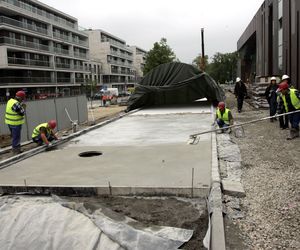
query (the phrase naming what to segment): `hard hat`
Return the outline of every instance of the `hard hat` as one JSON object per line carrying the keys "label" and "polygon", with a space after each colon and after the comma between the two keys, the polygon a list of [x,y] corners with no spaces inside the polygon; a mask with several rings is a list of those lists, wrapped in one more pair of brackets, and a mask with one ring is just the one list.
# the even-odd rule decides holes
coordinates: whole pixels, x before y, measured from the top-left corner
{"label": "hard hat", "polygon": [[56,128],[56,124],[57,125],[55,120],[51,120],[48,122],[48,126],[52,129]]}
{"label": "hard hat", "polygon": [[15,96],[20,98],[25,99],[26,95],[24,91],[18,91],[18,93],[17,91]]}
{"label": "hard hat", "polygon": [[241,80],[238,76],[236,79],[236,82],[240,82]]}
{"label": "hard hat", "polygon": [[281,81],[291,78],[287,75],[283,75],[281,80],[283,80]]}
{"label": "hard hat", "polygon": [[273,76],[273,78],[272,76],[270,80],[273,81],[273,80],[276,81],[276,77]]}
{"label": "hard hat", "polygon": [[218,104],[218,108],[222,110],[225,109],[225,103],[223,102],[219,102]]}
{"label": "hard hat", "polygon": [[283,82],[279,84],[278,87],[277,91],[281,91],[289,88],[289,86],[287,82]]}

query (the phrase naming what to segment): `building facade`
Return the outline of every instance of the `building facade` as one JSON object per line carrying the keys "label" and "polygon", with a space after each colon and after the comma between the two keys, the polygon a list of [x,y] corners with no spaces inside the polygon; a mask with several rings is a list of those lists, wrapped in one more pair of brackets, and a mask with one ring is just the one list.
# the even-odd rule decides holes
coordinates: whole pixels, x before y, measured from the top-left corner
{"label": "building facade", "polygon": [[142,78],[144,74],[143,75],[144,66],[145,68],[145,63],[146,59],[147,51],[136,46],[131,46],[131,47],[133,51],[133,56],[134,60],[133,62],[136,76],[135,74],[136,83],[137,82],[139,82]]}
{"label": "building facade", "polygon": [[265,0],[248,26],[238,41],[237,46],[239,56],[238,73],[244,81],[254,82],[259,81],[264,77],[266,82],[272,76],[280,76],[284,74],[289,75],[294,86],[300,89],[300,5],[300,1],[296,0]]}
{"label": "building facade", "polygon": [[0,96],[9,96],[21,88],[25,88],[29,95],[34,96],[43,93],[51,93],[57,95],[67,93],[71,93],[75,94],[79,92],[81,87],[85,82],[84,75],[89,72],[84,64],[89,60],[88,35],[83,31],[79,30],[77,19],[35,0],[0,0]]}
{"label": "building facade", "polygon": [[133,51],[126,43],[125,41],[109,33],[102,30],[87,30],[89,37],[89,45],[90,55],[91,59],[96,60],[100,60],[102,64],[102,81],[103,87],[118,88],[119,92],[126,91],[128,87],[133,87],[135,82],[135,73]]}

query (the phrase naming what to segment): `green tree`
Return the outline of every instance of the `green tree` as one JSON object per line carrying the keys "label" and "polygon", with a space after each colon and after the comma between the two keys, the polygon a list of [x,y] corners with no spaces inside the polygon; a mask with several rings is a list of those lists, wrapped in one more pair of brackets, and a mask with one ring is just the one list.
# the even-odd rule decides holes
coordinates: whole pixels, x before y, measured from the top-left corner
{"label": "green tree", "polygon": [[212,57],[212,61],[209,64],[206,70],[206,72],[218,82],[220,83],[224,83],[233,80],[236,76],[238,53],[236,52],[223,54],[218,52]]}
{"label": "green tree", "polygon": [[166,63],[173,62],[176,60],[176,56],[172,50],[168,45],[167,43],[167,39],[163,38],[161,38],[160,42],[155,42],[153,48],[147,53],[144,70],[143,71],[144,75],[146,74],[154,68],[162,64]]}

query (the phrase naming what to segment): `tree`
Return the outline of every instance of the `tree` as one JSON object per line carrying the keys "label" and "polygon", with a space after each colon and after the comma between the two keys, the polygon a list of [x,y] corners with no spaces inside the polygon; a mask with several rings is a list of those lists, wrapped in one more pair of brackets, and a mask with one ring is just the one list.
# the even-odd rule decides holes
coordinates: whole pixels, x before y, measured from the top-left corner
{"label": "tree", "polygon": [[227,53],[223,54],[221,53],[217,53],[213,56],[212,61],[209,65],[208,70],[207,68],[207,73],[214,78],[217,82],[222,83],[228,82],[232,80],[233,80],[236,75],[237,63],[238,55],[237,51],[232,53]]}
{"label": "tree", "polygon": [[162,64],[167,63],[173,62],[176,60],[176,56],[172,50],[167,44],[167,39],[163,38],[161,38],[160,42],[155,42],[153,48],[147,53],[144,70],[143,71],[144,75],[146,74],[154,68]]}
{"label": "tree", "polygon": [[[212,57],[211,62],[208,62],[208,58],[209,57],[205,56],[205,60],[206,66],[205,71],[218,82],[220,83],[224,83],[230,81],[234,79],[236,75],[237,61],[238,56],[237,52],[223,54],[218,52]],[[193,60],[193,65],[199,68],[200,59],[200,55]]]}

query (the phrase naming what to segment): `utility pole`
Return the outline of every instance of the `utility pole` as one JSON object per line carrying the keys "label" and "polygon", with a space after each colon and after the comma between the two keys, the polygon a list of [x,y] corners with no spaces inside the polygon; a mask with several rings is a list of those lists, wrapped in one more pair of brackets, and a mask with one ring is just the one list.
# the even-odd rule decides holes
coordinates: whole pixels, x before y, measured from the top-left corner
{"label": "utility pole", "polygon": [[201,43],[202,53],[200,61],[200,69],[201,71],[205,71],[205,59],[204,44],[204,28],[201,28]]}

